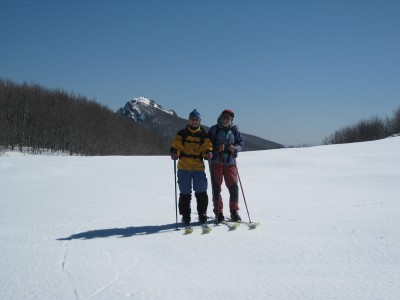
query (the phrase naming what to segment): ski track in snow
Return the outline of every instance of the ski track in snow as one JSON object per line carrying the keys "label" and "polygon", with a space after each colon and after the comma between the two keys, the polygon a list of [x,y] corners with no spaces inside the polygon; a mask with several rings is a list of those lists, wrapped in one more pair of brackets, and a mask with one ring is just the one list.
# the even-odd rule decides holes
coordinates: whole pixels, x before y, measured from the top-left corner
{"label": "ski track in snow", "polygon": [[72,272],[72,271],[68,270],[70,269],[69,265],[67,269],[67,264],[71,264],[72,265],[74,263],[67,263],[68,252],[70,247],[72,244],[73,240],[71,239],[64,241],[64,250],[63,257],[61,265],[62,271],[68,278],[69,282],[70,282],[73,289],[73,294],[75,295],[75,299],[77,300],[81,300],[80,299],[76,283],[75,282]]}
{"label": "ski track in snow", "polygon": [[92,298],[99,294],[111,286],[116,282],[123,276],[127,273],[129,272],[130,268],[127,269],[121,273],[119,273],[112,259],[111,253],[107,252],[106,252],[108,256],[110,265],[111,266],[114,273],[114,279],[109,282],[108,283],[101,287],[88,297],[88,299]]}
{"label": "ski track in snow", "polygon": [[[74,276],[74,265],[79,264],[79,261],[76,262],[68,258],[68,253],[71,247],[73,247],[74,239],[69,237],[64,243],[64,251],[61,266],[62,271],[66,276],[71,284],[75,298],[77,300],[86,299],[90,299],[94,298],[99,295],[115,283],[129,271],[131,267],[127,268],[121,273],[118,271],[111,254],[109,251],[102,251],[106,254],[109,267],[110,268],[106,268],[113,273],[113,279],[97,288],[93,293],[87,296],[83,296],[79,291],[77,281]],[[81,232],[84,227],[83,225],[80,230],[73,235],[73,236]]]}

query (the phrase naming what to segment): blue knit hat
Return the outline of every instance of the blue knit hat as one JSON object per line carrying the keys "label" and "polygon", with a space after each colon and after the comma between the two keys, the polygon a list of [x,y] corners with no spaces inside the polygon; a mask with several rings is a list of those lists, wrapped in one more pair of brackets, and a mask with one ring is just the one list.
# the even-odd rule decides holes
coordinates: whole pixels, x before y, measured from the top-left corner
{"label": "blue knit hat", "polygon": [[201,115],[195,108],[189,115],[189,119],[193,117],[199,118],[201,121]]}

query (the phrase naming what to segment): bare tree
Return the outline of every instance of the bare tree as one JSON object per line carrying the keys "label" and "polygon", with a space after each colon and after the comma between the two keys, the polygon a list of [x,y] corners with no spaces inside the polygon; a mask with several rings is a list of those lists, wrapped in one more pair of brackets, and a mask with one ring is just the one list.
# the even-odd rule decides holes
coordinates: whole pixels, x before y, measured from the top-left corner
{"label": "bare tree", "polygon": [[389,124],[389,130],[391,135],[396,134],[400,134],[400,107],[394,111],[393,116],[388,122]]}
{"label": "bare tree", "polygon": [[380,139],[388,137],[392,134],[400,132],[400,108],[395,111],[393,119],[386,118],[385,121],[376,116],[372,117],[369,119],[360,121],[352,126],[347,126],[334,132],[334,133],[327,137],[323,140],[322,144],[335,144],[348,143],[368,141]]}
{"label": "bare tree", "polygon": [[170,140],[144,126],[126,118],[121,117],[106,107],[98,104],[94,101],[78,95],[72,95],[60,90],[49,90],[37,85],[24,83],[19,85],[12,82],[0,79],[0,145],[11,148],[19,147],[21,151],[26,146],[31,152],[40,153],[44,149],[54,151],[65,151],[71,154],[92,155],[144,155],[167,154]]}

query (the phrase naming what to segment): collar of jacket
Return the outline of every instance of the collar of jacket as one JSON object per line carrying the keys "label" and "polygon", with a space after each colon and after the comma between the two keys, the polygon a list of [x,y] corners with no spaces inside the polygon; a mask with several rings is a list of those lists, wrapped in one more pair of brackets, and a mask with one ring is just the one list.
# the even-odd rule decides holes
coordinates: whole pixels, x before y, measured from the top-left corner
{"label": "collar of jacket", "polygon": [[227,130],[231,128],[233,128],[233,122],[230,122],[229,126],[225,127],[223,126],[221,121],[219,117],[217,124],[218,126],[218,127],[222,129]]}

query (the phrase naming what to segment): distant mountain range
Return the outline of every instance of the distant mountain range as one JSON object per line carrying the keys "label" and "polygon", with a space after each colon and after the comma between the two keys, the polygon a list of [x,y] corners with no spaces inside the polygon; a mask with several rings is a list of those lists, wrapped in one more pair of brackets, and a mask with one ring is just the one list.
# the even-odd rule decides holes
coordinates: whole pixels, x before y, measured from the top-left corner
{"label": "distant mountain range", "polygon": [[[170,139],[171,141],[178,131],[186,126],[189,121],[185,118],[178,117],[175,111],[163,109],[161,105],[158,104],[153,100],[143,97],[138,97],[127,102],[124,107],[121,107],[117,112],[117,114],[125,116],[134,120],[135,122],[144,124],[144,125]],[[241,132],[245,145],[244,151],[246,151],[277,149],[285,147],[278,143],[271,141],[252,135]],[[202,125],[208,132],[209,127]]]}

